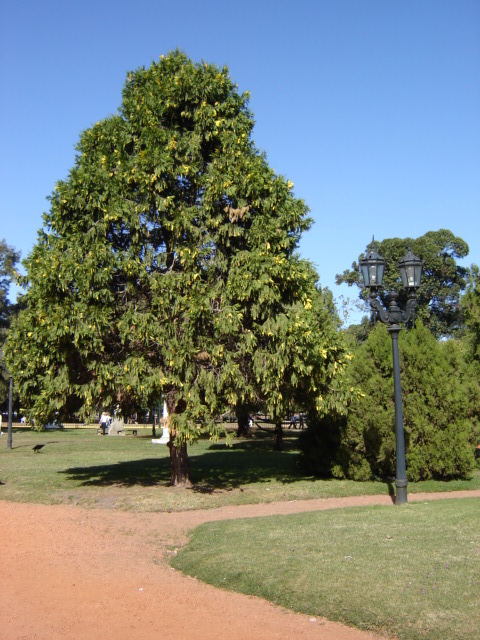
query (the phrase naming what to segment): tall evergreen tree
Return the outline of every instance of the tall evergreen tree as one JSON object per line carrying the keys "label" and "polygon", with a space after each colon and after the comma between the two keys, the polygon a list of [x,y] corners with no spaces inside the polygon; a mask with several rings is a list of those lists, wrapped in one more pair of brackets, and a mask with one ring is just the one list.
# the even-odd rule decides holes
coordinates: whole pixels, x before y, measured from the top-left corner
{"label": "tall evergreen tree", "polygon": [[480,270],[478,266],[473,265],[469,284],[466,294],[461,298],[461,303],[465,317],[465,322],[467,330],[466,334],[466,338],[469,343],[471,356],[480,366]]}
{"label": "tall evergreen tree", "polygon": [[248,94],[239,94],[226,69],[192,61],[178,51],[127,75],[120,111],[81,134],[76,162],[67,179],[57,184],[36,245],[26,261],[26,308],[17,320],[5,351],[25,402],[39,424],[45,423],[54,412],[76,412],[86,417],[106,406],[127,414],[139,406],[148,407],[163,394],[169,411],[172,484],[188,484],[187,444],[204,432],[219,434],[214,418],[231,405],[261,403],[277,417],[305,385],[319,406],[342,364],[343,349],[331,314],[323,310],[315,270],[296,254],[299,237],[311,224],[305,203],[292,195],[292,183],[272,171],[251,138],[254,121],[248,107]]}
{"label": "tall evergreen tree", "polygon": [[0,240],[0,331],[0,335],[4,335],[4,331],[8,326],[11,318],[12,304],[9,298],[9,291],[10,285],[16,274],[16,265],[20,257],[20,253],[6,243],[5,239]]}
{"label": "tall evergreen tree", "polygon": [[8,374],[5,369],[3,361],[3,346],[11,321],[16,309],[16,305],[12,304],[9,298],[9,291],[10,285],[16,274],[16,265],[21,255],[3,239],[0,242],[0,349],[2,353],[2,358],[0,362],[0,405],[7,404],[8,388]]}

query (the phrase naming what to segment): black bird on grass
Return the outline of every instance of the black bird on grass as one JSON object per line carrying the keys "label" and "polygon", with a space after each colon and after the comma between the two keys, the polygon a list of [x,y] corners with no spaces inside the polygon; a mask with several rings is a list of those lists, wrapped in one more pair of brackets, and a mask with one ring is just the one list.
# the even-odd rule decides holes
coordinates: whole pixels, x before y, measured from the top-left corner
{"label": "black bird on grass", "polygon": [[38,444],[33,447],[33,451],[36,453],[46,445],[42,444]]}

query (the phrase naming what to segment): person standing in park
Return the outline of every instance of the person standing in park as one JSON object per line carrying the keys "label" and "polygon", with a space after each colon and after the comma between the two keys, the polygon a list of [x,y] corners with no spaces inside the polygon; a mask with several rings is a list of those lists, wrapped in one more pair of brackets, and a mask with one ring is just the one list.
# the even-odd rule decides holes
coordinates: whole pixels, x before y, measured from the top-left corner
{"label": "person standing in park", "polygon": [[102,412],[99,423],[102,430],[102,435],[105,435],[107,431],[111,421],[111,419],[108,413],[106,412]]}

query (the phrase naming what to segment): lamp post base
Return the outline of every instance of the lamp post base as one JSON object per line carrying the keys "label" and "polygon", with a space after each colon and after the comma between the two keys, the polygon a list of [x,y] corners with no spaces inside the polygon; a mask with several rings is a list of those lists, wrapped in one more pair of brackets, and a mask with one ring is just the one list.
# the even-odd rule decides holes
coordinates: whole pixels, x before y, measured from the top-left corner
{"label": "lamp post base", "polygon": [[396,505],[407,504],[407,479],[396,479],[395,482],[396,490],[396,494],[395,503]]}

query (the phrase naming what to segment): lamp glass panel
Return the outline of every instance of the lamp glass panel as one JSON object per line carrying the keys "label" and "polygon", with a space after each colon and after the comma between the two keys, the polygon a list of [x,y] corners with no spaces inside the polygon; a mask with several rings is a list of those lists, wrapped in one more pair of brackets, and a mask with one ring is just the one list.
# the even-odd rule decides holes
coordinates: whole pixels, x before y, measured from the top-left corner
{"label": "lamp glass panel", "polygon": [[421,281],[422,269],[422,265],[421,263],[415,266],[415,284],[416,286],[420,286]]}
{"label": "lamp glass panel", "polygon": [[383,283],[384,269],[385,265],[384,262],[378,262],[377,265],[377,285],[381,287],[382,281]]}
{"label": "lamp glass panel", "polygon": [[413,265],[408,265],[406,269],[406,273],[407,285],[409,287],[415,286],[415,266]]}
{"label": "lamp glass panel", "polygon": [[369,275],[369,268],[367,264],[363,264],[361,265],[361,269],[363,280],[366,287],[370,286]]}

